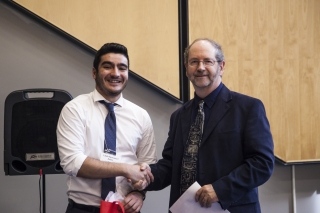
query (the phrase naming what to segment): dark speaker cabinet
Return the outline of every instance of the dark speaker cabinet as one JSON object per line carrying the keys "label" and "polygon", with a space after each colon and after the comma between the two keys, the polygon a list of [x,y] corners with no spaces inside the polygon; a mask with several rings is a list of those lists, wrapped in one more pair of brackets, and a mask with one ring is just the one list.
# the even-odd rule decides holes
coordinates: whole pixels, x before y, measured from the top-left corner
{"label": "dark speaker cabinet", "polygon": [[68,92],[62,90],[48,89],[28,89],[11,92],[7,97],[5,101],[4,130],[4,167],[5,175],[24,175],[39,174],[41,168],[43,174],[54,174],[63,173],[60,163],[57,145],[56,130],[58,119],[63,106],[73,98]]}

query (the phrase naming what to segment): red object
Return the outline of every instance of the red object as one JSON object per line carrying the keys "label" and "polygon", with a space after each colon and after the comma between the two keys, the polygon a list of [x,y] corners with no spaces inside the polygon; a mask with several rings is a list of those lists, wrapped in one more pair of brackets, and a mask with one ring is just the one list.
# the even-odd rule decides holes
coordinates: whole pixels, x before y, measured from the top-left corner
{"label": "red object", "polygon": [[125,211],[122,203],[117,201],[111,202],[106,201],[102,200],[101,199],[100,209],[100,213],[125,213]]}

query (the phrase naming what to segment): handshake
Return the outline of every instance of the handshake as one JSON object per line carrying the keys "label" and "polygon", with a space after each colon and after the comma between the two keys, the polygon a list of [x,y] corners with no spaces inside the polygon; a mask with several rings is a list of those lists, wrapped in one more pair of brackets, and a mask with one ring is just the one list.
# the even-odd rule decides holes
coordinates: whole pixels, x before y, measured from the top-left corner
{"label": "handshake", "polygon": [[151,172],[150,166],[146,163],[142,163],[139,167],[139,165],[130,165],[130,167],[128,169],[127,181],[131,184],[134,189],[137,190],[141,191],[145,189],[150,183],[154,181],[154,177]]}

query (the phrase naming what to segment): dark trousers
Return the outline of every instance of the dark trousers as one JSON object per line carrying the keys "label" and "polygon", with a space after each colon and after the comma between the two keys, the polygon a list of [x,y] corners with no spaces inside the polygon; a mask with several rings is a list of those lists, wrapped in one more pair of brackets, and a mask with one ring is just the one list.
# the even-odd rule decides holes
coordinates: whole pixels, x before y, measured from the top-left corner
{"label": "dark trousers", "polygon": [[68,200],[69,203],[66,211],[66,213],[100,213],[100,208],[93,206],[91,206],[80,204],[75,203],[73,200],[69,199]]}

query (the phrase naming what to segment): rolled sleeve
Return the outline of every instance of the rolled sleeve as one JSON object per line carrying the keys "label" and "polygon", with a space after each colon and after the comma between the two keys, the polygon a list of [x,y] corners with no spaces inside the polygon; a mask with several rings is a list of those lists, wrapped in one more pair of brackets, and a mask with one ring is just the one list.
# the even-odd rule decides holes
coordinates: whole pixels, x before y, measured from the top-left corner
{"label": "rolled sleeve", "polygon": [[156,162],[157,158],[156,153],[156,145],[153,127],[152,122],[150,117],[146,111],[144,111],[144,121],[142,126],[144,127],[143,129],[143,133],[141,141],[137,150],[138,164],[144,163],[151,164]]}
{"label": "rolled sleeve", "polygon": [[76,176],[79,170],[87,156],[84,153],[84,142],[85,138],[83,134],[85,132],[83,123],[80,115],[78,110],[77,112],[70,102],[65,105],[61,112],[58,122],[57,127],[57,140],[60,159],[60,163],[63,169],[66,174],[72,176]]}

